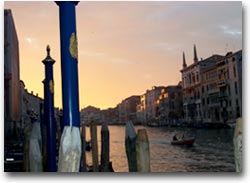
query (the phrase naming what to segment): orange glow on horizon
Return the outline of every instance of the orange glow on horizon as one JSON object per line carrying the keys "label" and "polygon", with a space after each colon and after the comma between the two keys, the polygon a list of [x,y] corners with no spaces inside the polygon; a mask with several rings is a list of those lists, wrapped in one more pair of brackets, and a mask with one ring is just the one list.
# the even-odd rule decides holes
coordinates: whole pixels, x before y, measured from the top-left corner
{"label": "orange glow on horizon", "polygon": [[[198,56],[205,58],[215,54],[224,54],[229,50],[236,51],[242,48],[242,7],[241,2],[196,2],[84,2],[80,2],[76,9],[77,19],[78,55],[79,93],[80,109],[90,105],[103,109],[115,106],[124,99],[132,95],[141,95],[153,86],[159,86],[176,85],[181,79],[180,71],[182,67],[182,52],[185,51],[188,66],[193,62],[193,44],[196,43]],[[59,15],[58,8],[54,2],[5,2],[3,8],[12,10],[16,29],[19,39],[20,77],[24,82],[28,91],[33,91],[43,98],[44,65],[41,61],[46,57],[46,47],[49,43],[51,49],[51,57],[57,61],[54,65],[55,101],[55,107],[62,107],[61,75],[59,30]],[[188,3],[192,3],[191,7]]]}

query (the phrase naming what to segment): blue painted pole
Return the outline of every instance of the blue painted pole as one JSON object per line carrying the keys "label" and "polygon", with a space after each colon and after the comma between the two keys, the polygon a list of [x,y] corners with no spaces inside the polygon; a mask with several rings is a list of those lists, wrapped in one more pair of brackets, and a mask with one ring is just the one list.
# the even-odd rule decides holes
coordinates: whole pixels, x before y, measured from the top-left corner
{"label": "blue painted pole", "polygon": [[58,1],[55,3],[59,6],[60,22],[60,30],[61,52],[61,66],[62,84],[63,106],[63,122],[64,126],[71,126],[80,127],[79,99],[78,86],[78,66],[77,59],[78,61],[77,48],[76,22],[75,11],[75,6],[79,3],[72,1]]}
{"label": "blue painted pole", "polygon": [[[58,1],[55,3],[59,6],[60,22],[61,62],[62,87],[63,105],[63,125],[64,127],[60,145],[58,171],[61,172],[79,172],[81,155],[80,123],[79,101],[78,84],[78,58],[76,26],[75,6],[79,3],[78,2],[68,1]],[[68,142],[72,142],[69,144]]]}
{"label": "blue painted pole", "polygon": [[51,47],[47,46],[47,57],[41,62],[43,62],[45,66],[45,70],[44,91],[44,119],[46,124],[47,138],[47,171],[50,172],[55,172],[57,171],[56,160],[56,124],[54,114],[54,90],[53,69],[53,64],[56,62],[50,56],[50,48]]}

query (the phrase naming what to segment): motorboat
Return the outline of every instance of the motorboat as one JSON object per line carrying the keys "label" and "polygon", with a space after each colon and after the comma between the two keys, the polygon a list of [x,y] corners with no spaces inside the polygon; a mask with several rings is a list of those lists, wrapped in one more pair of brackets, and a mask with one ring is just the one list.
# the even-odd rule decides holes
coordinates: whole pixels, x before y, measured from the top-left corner
{"label": "motorboat", "polygon": [[193,145],[194,141],[195,141],[195,137],[186,137],[188,138],[176,139],[171,141],[171,144],[174,145],[189,145],[189,146]]}

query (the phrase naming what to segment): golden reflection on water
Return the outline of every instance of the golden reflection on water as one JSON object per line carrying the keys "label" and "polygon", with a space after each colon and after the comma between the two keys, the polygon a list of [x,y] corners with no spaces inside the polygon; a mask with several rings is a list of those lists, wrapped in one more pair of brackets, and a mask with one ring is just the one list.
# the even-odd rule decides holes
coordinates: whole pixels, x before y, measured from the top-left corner
{"label": "golden reflection on water", "polygon": [[[233,131],[228,129],[218,130],[195,130],[197,137],[193,147],[183,147],[171,145],[170,142],[174,134],[178,134],[181,136],[184,132],[186,135],[186,130],[182,129],[166,128],[168,127],[156,128],[139,126],[135,126],[136,130],[143,128],[146,128],[150,144],[151,168],[151,172],[224,172],[235,172],[234,164],[233,147],[231,138],[233,138]],[[125,147],[125,126],[109,126],[110,136],[110,160],[112,163],[115,172],[128,172],[128,168]],[[98,126],[97,130],[98,140],[98,147],[99,161],[100,163],[101,145],[101,126]],[[86,153],[87,164],[92,164],[91,151]],[[90,131],[88,127],[86,129],[86,140],[90,140]],[[189,129],[189,135],[195,131]]]}

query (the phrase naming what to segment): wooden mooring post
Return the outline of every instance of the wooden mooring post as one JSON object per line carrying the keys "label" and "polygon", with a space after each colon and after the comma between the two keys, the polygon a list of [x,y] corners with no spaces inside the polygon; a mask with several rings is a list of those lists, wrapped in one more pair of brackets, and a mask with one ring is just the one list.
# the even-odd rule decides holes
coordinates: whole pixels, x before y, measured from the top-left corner
{"label": "wooden mooring post", "polygon": [[126,153],[127,157],[128,163],[129,172],[137,172],[137,168],[136,151],[136,133],[132,122],[130,121],[126,123],[125,140]]}
{"label": "wooden mooring post", "polygon": [[150,154],[149,143],[147,134],[146,129],[139,129],[137,133],[136,142],[136,151],[137,167],[137,171],[140,172],[150,172]]}
{"label": "wooden mooring post", "polygon": [[235,160],[235,164],[236,172],[242,172],[242,147],[243,149],[242,144],[243,135],[242,122],[242,118],[238,118],[236,122],[236,125],[234,135],[234,140],[233,138],[234,144],[234,150]]}
{"label": "wooden mooring post", "polygon": [[108,125],[105,121],[102,125],[101,132],[101,172],[109,172],[109,168],[110,154],[110,139]]}
{"label": "wooden mooring post", "polygon": [[85,124],[83,124],[81,125],[82,129],[81,135],[82,141],[82,172],[86,172],[87,171],[86,168],[86,148],[85,150],[86,146],[86,129]]}
{"label": "wooden mooring post", "polygon": [[99,170],[98,154],[98,149],[97,134],[97,127],[95,123],[94,125],[93,121],[90,125],[91,142],[92,146],[92,156],[93,168],[93,172],[98,172]]}

